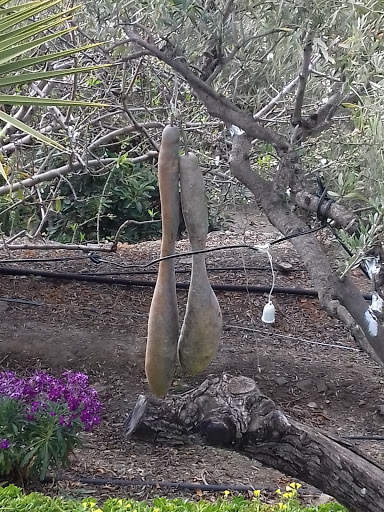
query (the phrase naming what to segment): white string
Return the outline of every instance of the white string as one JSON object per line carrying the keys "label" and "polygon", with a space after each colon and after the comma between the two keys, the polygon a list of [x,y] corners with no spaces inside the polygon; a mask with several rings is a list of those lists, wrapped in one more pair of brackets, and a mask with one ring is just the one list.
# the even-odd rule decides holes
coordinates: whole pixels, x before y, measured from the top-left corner
{"label": "white string", "polygon": [[271,288],[269,294],[268,302],[271,303],[272,294],[275,286],[275,274],[273,266],[273,261],[272,256],[269,250],[269,246],[268,244],[267,254],[269,261],[271,269],[272,277],[272,283]]}
{"label": "white string", "polygon": [[271,303],[271,300],[273,292],[275,285],[275,274],[273,266],[273,261],[272,256],[270,252],[270,244],[265,244],[261,245],[257,245],[254,247],[260,250],[260,252],[263,252],[267,254],[271,270],[272,278],[272,283],[268,299],[268,303]]}

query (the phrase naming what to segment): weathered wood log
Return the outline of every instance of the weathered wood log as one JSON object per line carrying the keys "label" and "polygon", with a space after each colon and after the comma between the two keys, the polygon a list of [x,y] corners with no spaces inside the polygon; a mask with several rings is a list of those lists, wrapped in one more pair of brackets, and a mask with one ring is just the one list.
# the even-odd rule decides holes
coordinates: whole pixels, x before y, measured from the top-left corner
{"label": "weathered wood log", "polygon": [[126,420],[126,434],[144,440],[153,442],[166,441],[174,443],[194,443],[220,446],[237,451],[295,478],[302,480],[332,496],[352,512],[384,512],[384,471],[377,463],[357,451],[353,445],[324,434],[291,418],[278,408],[272,400],[262,394],[253,380],[243,376],[224,375],[220,377],[210,377],[196,389],[180,395],[167,396],[164,400],[141,395]]}

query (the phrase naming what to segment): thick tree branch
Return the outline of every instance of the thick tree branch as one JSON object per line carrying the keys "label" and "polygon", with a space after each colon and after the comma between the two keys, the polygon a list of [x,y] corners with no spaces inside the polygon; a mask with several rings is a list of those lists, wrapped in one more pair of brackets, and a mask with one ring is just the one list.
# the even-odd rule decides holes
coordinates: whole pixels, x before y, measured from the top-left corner
{"label": "thick tree branch", "polygon": [[[347,229],[349,233],[357,232],[358,224],[356,216],[353,212],[346,210],[343,206],[331,201],[329,205],[329,200],[327,200],[321,204],[319,213],[322,217],[331,219],[335,221],[337,225]],[[311,194],[305,190],[301,190],[296,193],[292,193],[289,195],[289,199],[301,208],[314,213],[318,212],[320,202],[320,198]]]}
{"label": "thick tree branch", "polygon": [[142,39],[132,32],[129,40],[138,44],[149,51],[155,56],[167,64],[187,80],[189,84],[194,90],[196,94],[212,116],[217,117],[229,124],[237,126],[246,132],[250,137],[259,139],[270,143],[278,150],[284,151],[289,148],[289,144],[286,138],[281,135],[277,132],[262,126],[256,122],[250,114],[241,110],[227,98],[219,94],[211,87],[198,77],[185,65],[163,52],[155,46]]}
{"label": "thick tree branch", "polygon": [[341,88],[329,96],[327,102],[318,109],[316,113],[312,114],[306,122],[301,125],[300,129],[296,135],[296,140],[304,141],[307,138],[316,136],[320,134],[331,126],[333,121],[333,118],[337,111],[343,103],[358,103],[361,99],[361,95],[366,94],[371,86],[368,84],[363,86],[357,91],[353,91],[343,95]]}
{"label": "thick tree branch", "polygon": [[316,429],[297,422],[280,410],[272,400],[260,392],[254,380],[243,376],[224,375],[220,377],[210,377],[196,389],[181,395],[170,396],[163,400],[141,396],[126,420],[126,433],[151,442],[165,441],[206,444],[225,447],[239,452],[312,485],[331,495],[352,512],[384,512],[383,470],[378,464],[359,453],[350,445],[325,435]]}

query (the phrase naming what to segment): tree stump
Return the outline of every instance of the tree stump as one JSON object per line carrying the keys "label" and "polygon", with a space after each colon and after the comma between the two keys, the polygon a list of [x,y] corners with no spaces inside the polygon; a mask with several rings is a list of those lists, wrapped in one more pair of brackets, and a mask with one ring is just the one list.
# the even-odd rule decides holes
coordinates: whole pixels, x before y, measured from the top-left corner
{"label": "tree stump", "polygon": [[306,482],[332,496],[352,512],[384,512],[384,470],[374,461],[369,459],[348,443],[324,434],[318,430],[295,421],[278,408],[272,400],[261,393],[254,380],[247,377],[224,374],[219,377],[211,376],[197,388],[186,393],[170,396],[160,399],[141,395],[133,409],[129,413],[125,424],[126,434],[150,442],[194,443],[225,447],[257,460],[288,475]]}

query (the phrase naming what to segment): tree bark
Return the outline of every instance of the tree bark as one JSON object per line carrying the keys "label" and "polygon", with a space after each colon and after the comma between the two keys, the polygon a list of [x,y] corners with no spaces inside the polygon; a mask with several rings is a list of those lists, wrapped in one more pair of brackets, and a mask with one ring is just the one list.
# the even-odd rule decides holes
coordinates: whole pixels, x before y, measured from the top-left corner
{"label": "tree bark", "polygon": [[243,376],[234,377],[225,374],[220,377],[210,377],[196,389],[181,395],[170,396],[163,400],[141,396],[126,420],[126,434],[151,442],[196,443],[225,447],[238,452],[296,478],[300,479],[332,496],[352,512],[384,512],[384,470],[376,463],[356,451],[353,446],[326,435],[315,429],[295,421],[281,411],[271,399],[262,394],[253,380]]}

